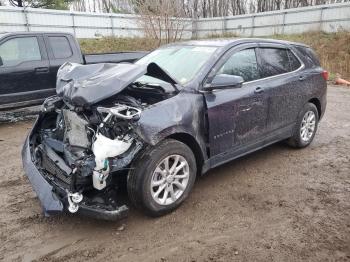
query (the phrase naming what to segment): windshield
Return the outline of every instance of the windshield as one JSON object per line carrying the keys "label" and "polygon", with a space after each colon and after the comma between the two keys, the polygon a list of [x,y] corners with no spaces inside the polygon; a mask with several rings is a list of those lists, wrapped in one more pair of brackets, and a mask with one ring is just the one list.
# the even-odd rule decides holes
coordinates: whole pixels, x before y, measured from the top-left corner
{"label": "windshield", "polygon": [[[148,64],[154,62],[171,75],[175,80],[181,84],[184,84],[192,80],[201,67],[206,63],[217,48],[216,47],[200,46],[172,46],[170,47],[158,49],[154,51],[137,61],[136,64]],[[145,82],[146,78],[142,77],[138,80],[141,82]]]}

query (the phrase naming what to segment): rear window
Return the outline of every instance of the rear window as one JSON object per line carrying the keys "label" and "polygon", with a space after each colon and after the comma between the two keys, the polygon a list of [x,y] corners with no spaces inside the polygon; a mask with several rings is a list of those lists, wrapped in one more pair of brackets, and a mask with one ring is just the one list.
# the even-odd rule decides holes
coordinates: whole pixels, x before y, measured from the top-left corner
{"label": "rear window", "polygon": [[301,60],[302,58],[307,67],[316,67],[320,66],[320,63],[318,59],[316,54],[311,48],[302,46],[294,46],[301,54],[302,55]]}
{"label": "rear window", "polygon": [[49,41],[55,58],[58,59],[62,59],[71,57],[73,53],[71,47],[67,38],[63,36],[49,36]]}

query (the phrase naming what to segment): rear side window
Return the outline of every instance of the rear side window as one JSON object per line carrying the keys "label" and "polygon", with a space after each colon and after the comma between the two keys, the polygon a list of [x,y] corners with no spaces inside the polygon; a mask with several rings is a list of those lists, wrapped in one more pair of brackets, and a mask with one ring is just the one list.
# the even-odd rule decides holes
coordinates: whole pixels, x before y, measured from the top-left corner
{"label": "rear side window", "polygon": [[36,37],[20,37],[16,38],[13,38],[6,41],[0,45],[0,55],[2,59],[3,66],[15,66],[20,64],[24,62],[33,61],[37,61],[42,59],[39,46],[38,41]]}
{"label": "rear side window", "polygon": [[259,48],[259,51],[263,77],[267,77],[281,74],[286,73],[290,71],[290,66],[289,59],[287,51],[287,49],[279,48]]}
{"label": "rear side window", "polygon": [[235,53],[230,57],[228,59],[225,63],[220,69],[217,74],[225,74],[241,76],[244,80],[246,82],[254,80],[259,79],[259,72],[256,58],[255,49],[246,49]]}
{"label": "rear side window", "polygon": [[63,36],[49,36],[49,41],[55,58],[58,59],[62,59],[71,57],[73,53],[71,47],[67,38]]}
{"label": "rear side window", "polygon": [[304,61],[307,67],[316,67],[320,66],[320,63],[318,59],[316,54],[315,53],[311,48],[302,46],[293,46],[301,53],[302,57],[301,57]]}

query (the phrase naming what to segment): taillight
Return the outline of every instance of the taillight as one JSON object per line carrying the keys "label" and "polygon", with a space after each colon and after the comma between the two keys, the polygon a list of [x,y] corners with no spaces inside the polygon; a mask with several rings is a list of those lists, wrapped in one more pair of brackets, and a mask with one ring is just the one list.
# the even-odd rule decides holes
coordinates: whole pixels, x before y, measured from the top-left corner
{"label": "taillight", "polygon": [[327,82],[329,78],[329,74],[328,71],[324,70],[321,74],[323,78],[324,78]]}

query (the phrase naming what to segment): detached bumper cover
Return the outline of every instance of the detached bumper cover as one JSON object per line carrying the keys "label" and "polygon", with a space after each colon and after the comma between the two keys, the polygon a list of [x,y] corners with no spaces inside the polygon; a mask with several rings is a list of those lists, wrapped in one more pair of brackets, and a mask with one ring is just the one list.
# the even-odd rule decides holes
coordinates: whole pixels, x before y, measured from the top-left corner
{"label": "detached bumper cover", "polygon": [[[61,198],[54,192],[60,192],[60,194],[65,191],[61,188],[56,188],[47,181],[39,171],[35,165],[32,160],[29,142],[30,135],[27,137],[22,150],[22,155],[23,169],[40,201],[45,215],[48,216],[62,212],[66,212],[67,196]],[[115,210],[107,210],[92,206],[89,206],[83,203],[80,203],[78,213],[87,216],[98,219],[113,221],[119,220],[123,218],[127,217],[128,211],[128,207],[124,205]]]}

